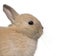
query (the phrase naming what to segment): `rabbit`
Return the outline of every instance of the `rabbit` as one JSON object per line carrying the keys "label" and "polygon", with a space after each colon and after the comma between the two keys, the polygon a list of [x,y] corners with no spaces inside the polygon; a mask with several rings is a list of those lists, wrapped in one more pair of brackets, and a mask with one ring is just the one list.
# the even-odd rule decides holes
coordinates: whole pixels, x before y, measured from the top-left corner
{"label": "rabbit", "polygon": [[35,51],[37,47],[37,43],[40,36],[42,35],[43,31],[43,27],[40,21],[35,17],[30,14],[25,13],[27,14],[21,14],[19,15],[13,8],[8,5],[4,4],[3,6],[3,10],[8,18],[11,22],[11,24],[7,27],[0,27],[0,56],[34,56]]}

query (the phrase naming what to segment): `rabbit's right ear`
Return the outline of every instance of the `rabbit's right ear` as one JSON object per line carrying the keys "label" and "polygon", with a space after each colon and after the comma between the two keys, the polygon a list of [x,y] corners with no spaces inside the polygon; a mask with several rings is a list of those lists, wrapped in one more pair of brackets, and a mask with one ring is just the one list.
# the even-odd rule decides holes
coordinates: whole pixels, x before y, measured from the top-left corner
{"label": "rabbit's right ear", "polygon": [[15,18],[18,14],[14,9],[9,6],[5,4],[3,6],[3,10],[12,23],[14,23],[15,22]]}

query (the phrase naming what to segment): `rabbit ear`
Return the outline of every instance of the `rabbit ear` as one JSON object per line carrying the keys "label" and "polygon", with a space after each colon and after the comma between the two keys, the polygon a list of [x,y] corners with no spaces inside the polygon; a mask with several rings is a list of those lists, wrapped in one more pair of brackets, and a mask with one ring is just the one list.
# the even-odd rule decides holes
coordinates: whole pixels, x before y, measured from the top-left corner
{"label": "rabbit ear", "polygon": [[3,6],[3,10],[12,23],[14,23],[15,22],[15,18],[18,14],[14,9],[9,6],[5,4]]}

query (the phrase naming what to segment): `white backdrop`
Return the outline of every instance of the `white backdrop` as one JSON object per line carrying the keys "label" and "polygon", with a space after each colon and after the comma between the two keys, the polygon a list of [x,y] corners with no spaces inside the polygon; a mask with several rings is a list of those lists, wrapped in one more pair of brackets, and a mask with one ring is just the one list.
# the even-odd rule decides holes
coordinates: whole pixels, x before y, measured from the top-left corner
{"label": "white backdrop", "polygon": [[44,28],[44,33],[41,37],[38,42],[37,50],[36,51],[35,56],[60,56],[60,0],[0,0],[0,26],[7,26],[11,23],[10,22],[7,18],[5,14],[3,12],[3,8],[2,10],[3,6],[2,8],[3,4],[7,4],[13,7],[17,12],[21,14],[24,13],[28,13],[32,14],[40,20]]}

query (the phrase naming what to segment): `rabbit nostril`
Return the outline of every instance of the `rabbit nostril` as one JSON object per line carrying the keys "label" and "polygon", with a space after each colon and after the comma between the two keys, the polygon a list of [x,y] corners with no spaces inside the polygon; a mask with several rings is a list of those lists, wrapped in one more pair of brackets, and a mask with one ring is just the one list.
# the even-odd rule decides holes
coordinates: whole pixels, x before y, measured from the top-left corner
{"label": "rabbit nostril", "polygon": [[43,30],[43,27],[42,28]]}

